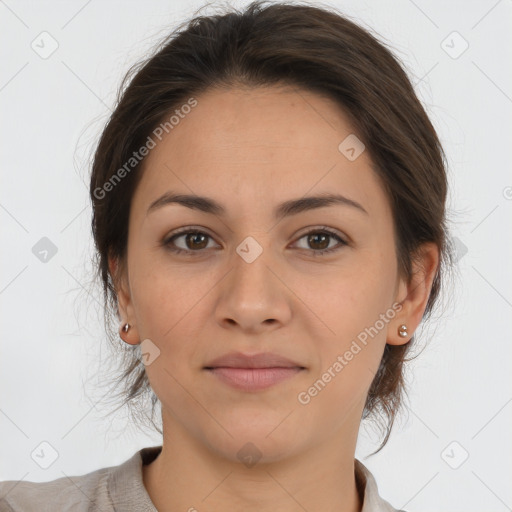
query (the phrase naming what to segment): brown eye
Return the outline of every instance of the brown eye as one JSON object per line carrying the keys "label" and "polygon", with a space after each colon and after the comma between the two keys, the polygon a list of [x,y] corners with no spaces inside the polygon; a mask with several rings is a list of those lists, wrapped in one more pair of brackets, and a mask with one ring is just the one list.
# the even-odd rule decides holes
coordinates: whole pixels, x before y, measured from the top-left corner
{"label": "brown eye", "polygon": [[308,236],[308,243],[311,247],[315,249],[324,250],[328,248],[331,236],[325,233],[317,233],[313,234],[306,235]]}
{"label": "brown eye", "polygon": [[[194,232],[185,235],[185,243],[187,247],[193,250],[204,249],[207,245],[207,240],[208,236],[203,233],[198,232]],[[206,239],[206,244],[205,242]]]}
{"label": "brown eye", "polygon": [[[323,228],[308,232],[298,240],[306,239],[306,243],[307,247],[301,247],[302,249],[306,249],[314,256],[322,255],[337,251],[342,247],[348,245],[348,243],[335,233],[325,228]],[[333,239],[339,243],[329,247]]]}
{"label": "brown eye", "polygon": [[[165,248],[177,254],[182,253],[186,253],[192,256],[200,255],[204,250],[208,248],[208,241],[213,240],[211,236],[199,230],[192,230],[189,228],[174,234],[163,241],[162,244]],[[306,243],[307,247],[298,247],[306,250],[314,256],[319,256],[329,253],[338,251],[342,247],[349,244],[335,233],[325,228],[311,231],[298,239],[301,240],[306,239]],[[176,242],[181,239],[181,248]],[[339,242],[331,246],[333,240]]]}
{"label": "brown eye", "polygon": [[188,253],[192,255],[198,254],[205,251],[204,249],[208,248],[208,242],[212,237],[204,232],[191,230],[189,229],[174,234],[163,241],[162,244],[165,248],[175,253]]}

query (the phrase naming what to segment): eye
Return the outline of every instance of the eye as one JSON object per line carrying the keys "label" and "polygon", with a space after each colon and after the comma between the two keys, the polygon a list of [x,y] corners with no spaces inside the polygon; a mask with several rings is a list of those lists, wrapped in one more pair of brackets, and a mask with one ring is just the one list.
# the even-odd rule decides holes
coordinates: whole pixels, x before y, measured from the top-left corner
{"label": "eye", "polygon": [[[208,248],[208,239],[213,239],[210,235],[202,231],[189,227],[185,227],[166,238],[162,243],[165,248],[176,254],[187,253],[191,256],[198,255]],[[312,230],[301,236],[298,240],[306,239],[306,244],[310,245],[314,249],[304,248],[316,256],[332,253],[339,250],[344,246],[349,244],[336,233],[324,227]],[[333,239],[339,242],[333,246],[329,247]],[[182,238],[182,247],[179,247],[176,242]]]}
{"label": "eye", "polygon": [[[184,253],[188,253],[193,256],[196,255],[191,253],[198,253],[207,248],[208,240],[212,238],[211,236],[204,232],[187,227],[180,230],[164,240],[162,244],[169,250],[176,254]],[[180,239],[183,239],[184,247],[178,247],[175,241]]]}
{"label": "eye", "polygon": [[[312,230],[299,238],[299,241],[306,238],[306,244],[307,244],[318,249],[312,251],[313,256],[319,256],[335,252],[341,249],[340,248],[349,244],[336,233],[324,227],[324,228]],[[330,247],[329,246],[332,239],[338,240],[338,244]]]}

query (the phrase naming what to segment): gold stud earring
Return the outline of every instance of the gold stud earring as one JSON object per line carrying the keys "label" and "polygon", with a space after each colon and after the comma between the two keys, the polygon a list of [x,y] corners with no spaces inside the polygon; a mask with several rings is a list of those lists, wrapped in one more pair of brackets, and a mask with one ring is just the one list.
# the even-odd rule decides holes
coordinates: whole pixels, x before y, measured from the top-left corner
{"label": "gold stud earring", "polygon": [[122,327],[123,332],[127,333],[131,326],[127,323],[123,326],[123,329]]}

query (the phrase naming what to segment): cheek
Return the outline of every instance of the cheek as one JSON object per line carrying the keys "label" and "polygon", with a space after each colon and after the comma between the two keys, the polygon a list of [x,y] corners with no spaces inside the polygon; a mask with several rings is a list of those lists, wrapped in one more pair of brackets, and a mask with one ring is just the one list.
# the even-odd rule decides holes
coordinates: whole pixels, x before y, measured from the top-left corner
{"label": "cheek", "polygon": [[[360,287],[350,293],[333,295],[328,307],[323,313],[334,333],[327,336],[317,337],[315,350],[319,355],[319,364],[312,368],[311,377],[305,387],[300,390],[303,394],[298,396],[298,402],[313,414],[323,415],[327,423],[325,428],[338,428],[353,408],[364,403],[370,386],[378,369],[384,351],[388,326],[396,311],[388,307],[389,292],[377,294],[375,288],[367,289]],[[326,415],[327,410],[336,411],[336,414]]]}
{"label": "cheek", "polygon": [[130,277],[133,302],[139,328],[145,337],[153,338],[160,343],[170,343],[175,338],[175,334],[186,331],[196,324],[186,320],[196,313],[195,308],[200,302],[211,287],[208,276],[203,273],[194,275],[190,270],[176,265],[172,265],[159,255],[151,259],[148,254],[138,260],[134,257],[133,264],[134,272]]}
{"label": "cheek", "polygon": [[157,395],[162,392],[162,397],[177,394],[172,400],[180,400],[179,383],[186,384],[188,390],[196,392],[196,382],[190,378],[191,372],[198,370],[204,361],[205,343],[208,343],[210,332],[205,332],[205,327],[211,319],[212,307],[210,291],[219,280],[219,276],[204,270],[200,271],[189,266],[170,265],[168,261],[159,257],[151,259],[147,255],[138,261],[134,256],[133,262],[134,274],[130,276],[134,309],[141,339],[150,339],[159,350],[159,358],[145,368],[152,387]]}
{"label": "cheek", "polygon": [[317,319],[314,325],[321,325],[323,334],[311,332],[316,342],[316,351],[320,355],[319,364],[314,370],[311,381],[319,380],[318,389],[324,388],[330,392],[321,391],[322,397],[318,402],[325,402],[349,403],[355,396],[366,392],[378,368],[384,349],[390,321],[395,317],[396,312],[392,305],[394,278],[392,258],[381,253],[378,257],[359,258],[358,262],[348,269],[332,274],[332,278],[308,293],[308,300],[314,310],[319,312],[320,324]]}
{"label": "cheek", "polygon": [[[395,282],[392,255],[381,253],[375,254],[374,249],[355,253],[338,267],[312,276],[304,276],[294,281],[294,291],[304,304],[301,308],[311,316],[318,328],[315,338],[325,340],[327,353],[329,347],[339,351],[366,329],[374,325],[385,312],[391,307]],[[380,329],[383,335],[385,335],[385,329]]]}
{"label": "cheek", "polygon": [[194,379],[190,379],[190,374],[200,362],[200,341],[205,337],[201,333],[201,322],[197,320],[198,315],[204,315],[202,298],[205,294],[194,287],[190,277],[185,277],[179,272],[161,271],[154,266],[150,271],[140,275],[139,286],[134,286],[133,297],[141,339],[150,339],[158,349],[158,356],[151,364],[146,366],[146,371],[151,387],[170,413],[177,417],[181,417],[184,411],[191,411],[195,406],[188,393],[197,396],[200,392]]}

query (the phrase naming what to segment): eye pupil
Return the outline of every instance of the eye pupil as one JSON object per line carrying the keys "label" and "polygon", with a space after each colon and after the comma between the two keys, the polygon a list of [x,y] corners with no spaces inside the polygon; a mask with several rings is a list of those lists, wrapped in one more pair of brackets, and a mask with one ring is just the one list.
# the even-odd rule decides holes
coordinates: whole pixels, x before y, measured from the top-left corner
{"label": "eye pupil", "polygon": [[[207,235],[201,233],[195,232],[193,232],[186,235],[186,245],[192,249],[201,249],[207,246],[207,240],[206,242]],[[194,245],[199,238],[203,238],[203,244],[198,247],[197,245],[194,247],[189,245],[190,240]]]}
{"label": "eye pupil", "polygon": [[[330,235],[323,233],[317,233],[309,235],[308,240],[308,244],[312,244],[313,248],[315,248],[321,250],[326,249],[329,245],[329,239]],[[320,243],[321,247],[315,247],[315,246],[316,241],[314,240],[319,238],[323,238],[322,243]]]}

